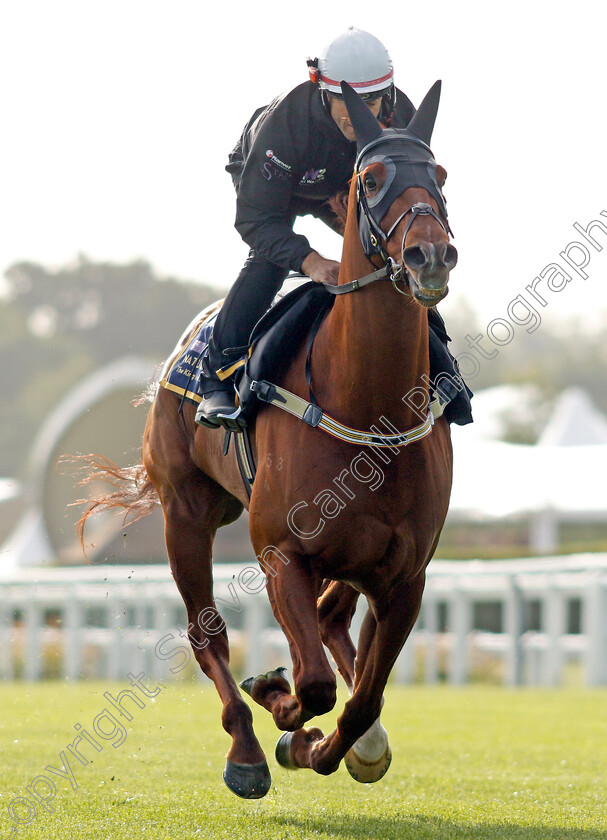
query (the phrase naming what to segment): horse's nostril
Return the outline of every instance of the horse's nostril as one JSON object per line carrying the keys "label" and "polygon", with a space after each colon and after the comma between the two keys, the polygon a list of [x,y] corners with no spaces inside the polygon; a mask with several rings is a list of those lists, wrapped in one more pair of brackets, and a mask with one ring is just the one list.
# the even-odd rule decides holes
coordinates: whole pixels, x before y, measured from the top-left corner
{"label": "horse's nostril", "polygon": [[428,260],[426,255],[420,246],[412,246],[405,249],[403,256],[405,264],[409,269],[418,271],[425,266]]}
{"label": "horse's nostril", "polygon": [[448,244],[446,248],[443,260],[444,265],[450,270],[457,264],[458,257],[458,253],[456,248],[452,245]]}
{"label": "horse's nostril", "polygon": [[449,271],[457,264],[457,251],[454,246],[447,242],[444,242],[437,246],[436,251],[439,265],[444,265]]}

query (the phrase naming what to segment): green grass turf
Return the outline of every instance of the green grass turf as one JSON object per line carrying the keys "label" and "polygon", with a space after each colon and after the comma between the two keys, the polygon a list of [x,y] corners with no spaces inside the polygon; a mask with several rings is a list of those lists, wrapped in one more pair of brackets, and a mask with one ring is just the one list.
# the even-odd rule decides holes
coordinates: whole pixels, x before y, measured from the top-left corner
{"label": "green grass turf", "polygon": [[[86,767],[73,761],[77,791],[65,780],[55,776],[57,791],[50,814],[40,806],[32,821],[19,829],[14,838],[84,838],[88,840],[234,838],[249,840],[324,840],[370,838],[380,840],[469,838],[473,840],[597,840],[607,838],[607,690],[508,690],[484,687],[389,688],[382,718],[390,736],[394,760],[386,777],[374,785],[361,785],[350,778],[343,764],[335,775],[325,778],[308,771],[287,771],[277,766],[273,753],[278,734],[267,711],[255,708],[256,731],[267,754],[274,784],[263,800],[242,801],[229,792],[220,778],[229,741],[220,724],[220,704],[212,687],[188,683],[167,683],[153,702],[133,710],[126,740],[114,749],[108,741],[100,754],[84,744],[81,751],[92,759]],[[79,683],[75,685],[7,683],[0,685],[0,840],[9,837],[13,825],[6,809],[14,797],[29,795],[26,789],[48,764],[61,768],[59,754],[74,739],[77,722],[91,732],[93,720],[108,704],[102,692],[118,693],[126,684]],[[329,732],[336,720],[333,712],[320,723]],[[27,817],[27,808],[18,802],[15,813]]]}

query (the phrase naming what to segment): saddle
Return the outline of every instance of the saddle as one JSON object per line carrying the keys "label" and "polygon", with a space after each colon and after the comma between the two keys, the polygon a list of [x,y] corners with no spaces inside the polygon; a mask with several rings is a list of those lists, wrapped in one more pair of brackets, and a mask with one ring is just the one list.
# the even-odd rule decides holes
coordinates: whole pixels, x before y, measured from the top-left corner
{"label": "saddle", "polygon": [[254,417],[261,404],[253,383],[271,381],[278,378],[308,335],[312,341],[317,330],[332,306],[335,299],[322,284],[300,277],[287,281],[292,289],[287,288],[274,302],[272,306],[256,324],[250,337],[251,353],[235,382],[243,418],[246,422]]}
{"label": "saddle", "polygon": [[[334,303],[335,296],[329,293],[324,286],[300,275],[290,275],[271,306],[254,327],[250,337],[250,349],[233,367],[235,371],[233,376],[241,407],[241,418],[248,423],[252,421],[261,405],[268,401],[258,383],[269,385],[280,376],[307,336],[309,350],[318,329]],[[160,385],[181,395],[183,399],[199,404],[205,391],[204,362],[213,325],[221,305],[221,300],[206,308],[190,325],[165,365],[160,380]],[[471,403],[472,392],[464,383],[455,360],[447,346],[450,340],[443,319],[435,309],[428,309],[429,328],[430,386],[442,406],[443,413],[450,424],[465,425],[472,422]]]}

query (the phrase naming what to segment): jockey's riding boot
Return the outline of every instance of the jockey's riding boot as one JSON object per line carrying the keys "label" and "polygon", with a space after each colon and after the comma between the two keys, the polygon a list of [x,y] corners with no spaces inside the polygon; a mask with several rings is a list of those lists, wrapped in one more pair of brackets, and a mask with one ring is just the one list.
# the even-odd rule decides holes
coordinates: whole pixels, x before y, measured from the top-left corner
{"label": "jockey's riding boot", "polygon": [[221,388],[205,394],[196,411],[195,422],[200,425],[212,428],[223,426],[228,429],[235,430],[241,426],[238,420],[241,411],[240,406],[236,406],[235,397],[235,390],[230,380],[227,388]]}
{"label": "jockey's riding boot", "polygon": [[212,428],[223,426],[228,430],[235,431],[242,427],[242,422],[238,420],[241,409],[236,404],[236,392],[230,367],[241,359],[246,351],[246,347],[231,348],[227,351],[221,351],[217,346],[213,336],[210,337],[208,354],[203,360],[202,365],[205,384],[203,398],[196,411],[195,420],[197,424]]}

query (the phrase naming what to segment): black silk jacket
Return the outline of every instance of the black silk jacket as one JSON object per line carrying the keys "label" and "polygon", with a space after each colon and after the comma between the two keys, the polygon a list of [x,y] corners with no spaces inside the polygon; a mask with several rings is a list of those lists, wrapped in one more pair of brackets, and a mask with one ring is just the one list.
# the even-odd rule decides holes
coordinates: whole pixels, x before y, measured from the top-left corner
{"label": "black silk jacket", "polygon": [[[237,193],[237,206],[235,226],[245,242],[258,254],[273,263],[294,271],[300,271],[303,260],[313,249],[305,236],[293,233],[294,217],[312,214],[333,228],[335,217],[326,200],[348,187],[356,158],[356,143],[346,139],[323,105],[318,86],[309,81],[278,97],[269,105],[257,110],[246,125],[239,142],[230,155],[226,170],[231,173]],[[391,127],[405,127],[415,111],[407,97],[397,89],[395,108],[390,123]],[[379,119],[384,123],[390,117],[385,99]]]}

